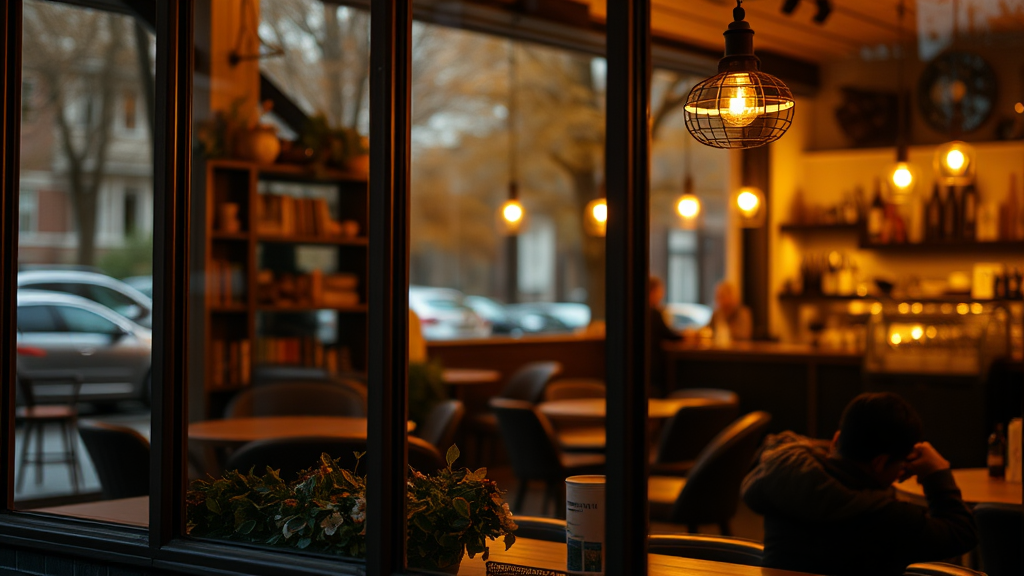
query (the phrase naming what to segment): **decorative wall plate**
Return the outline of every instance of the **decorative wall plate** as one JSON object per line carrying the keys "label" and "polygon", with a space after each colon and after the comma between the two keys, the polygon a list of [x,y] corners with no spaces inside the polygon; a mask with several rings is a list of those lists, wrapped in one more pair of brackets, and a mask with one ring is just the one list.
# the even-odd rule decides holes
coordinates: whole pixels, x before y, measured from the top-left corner
{"label": "decorative wall plate", "polygon": [[919,108],[926,122],[934,129],[945,134],[954,132],[967,133],[979,128],[992,114],[997,93],[996,76],[992,68],[981,56],[967,52],[951,51],[938,56],[927,65],[920,78],[917,92]]}

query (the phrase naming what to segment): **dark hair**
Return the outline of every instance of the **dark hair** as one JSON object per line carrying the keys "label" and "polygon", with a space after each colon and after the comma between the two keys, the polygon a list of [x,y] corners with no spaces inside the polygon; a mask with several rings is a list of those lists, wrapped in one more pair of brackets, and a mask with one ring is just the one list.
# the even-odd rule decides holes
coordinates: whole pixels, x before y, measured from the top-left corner
{"label": "dark hair", "polygon": [[914,408],[898,395],[886,392],[880,393],[865,393],[856,397],[846,406],[841,419],[838,446],[839,454],[844,458],[862,462],[867,462],[880,455],[887,455],[894,458],[905,458],[913,449],[914,445],[922,440],[922,424]]}

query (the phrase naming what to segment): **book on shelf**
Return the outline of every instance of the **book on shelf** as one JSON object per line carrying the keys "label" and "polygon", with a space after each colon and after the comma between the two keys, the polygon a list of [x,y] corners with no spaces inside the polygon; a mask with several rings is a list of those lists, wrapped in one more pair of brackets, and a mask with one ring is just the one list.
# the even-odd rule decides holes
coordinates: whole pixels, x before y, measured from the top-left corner
{"label": "book on shelf", "polygon": [[301,306],[350,307],[360,305],[360,297],[358,292],[359,280],[357,275],[348,273],[325,274],[318,269],[308,274],[276,273],[270,270],[261,270],[257,275],[257,300],[260,304],[276,306]]}
{"label": "book on shelf", "polygon": [[332,218],[327,200],[322,198],[297,198],[289,195],[261,194],[256,205],[256,230],[259,234],[271,236],[298,236],[322,238],[339,238],[343,236],[341,223]]}
{"label": "book on shelf", "polygon": [[245,303],[245,276],[242,263],[230,261],[225,259],[212,259],[209,264],[207,275],[207,295],[210,305],[228,306],[241,304]]}
{"label": "book on shelf", "polygon": [[250,383],[251,375],[251,342],[247,339],[236,339],[232,340],[218,339],[213,339],[210,344],[210,350],[209,357],[210,385],[213,389],[245,387]]}

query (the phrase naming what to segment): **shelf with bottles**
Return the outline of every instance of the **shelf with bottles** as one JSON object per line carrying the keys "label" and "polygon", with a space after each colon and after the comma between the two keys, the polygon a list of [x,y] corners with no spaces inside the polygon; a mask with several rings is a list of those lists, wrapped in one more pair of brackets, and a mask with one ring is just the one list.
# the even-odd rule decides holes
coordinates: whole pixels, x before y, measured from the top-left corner
{"label": "shelf with bottles", "polygon": [[782,232],[797,233],[805,232],[810,233],[825,233],[829,232],[844,233],[858,233],[862,231],[862,226],[858,223],[789,223],[781,224],[779,228]]}

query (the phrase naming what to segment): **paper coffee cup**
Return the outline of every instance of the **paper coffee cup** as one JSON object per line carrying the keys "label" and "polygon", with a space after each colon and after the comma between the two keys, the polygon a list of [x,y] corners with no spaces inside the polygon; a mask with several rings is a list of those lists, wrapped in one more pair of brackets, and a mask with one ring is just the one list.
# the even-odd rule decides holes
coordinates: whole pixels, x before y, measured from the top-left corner
{"label": "paper coffee cup", "polygon": [[604,542],[605,538],[605,475],[583,475],[566,478],[566,520],[567,554],[567,572],[574,575],[603,575],[605,560]]}

